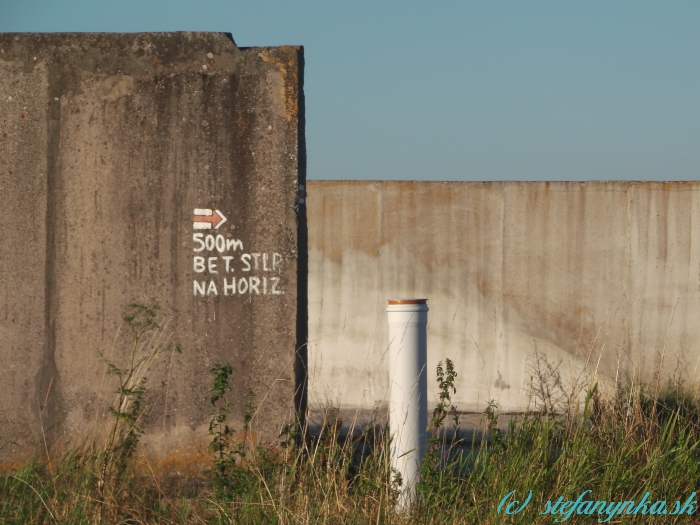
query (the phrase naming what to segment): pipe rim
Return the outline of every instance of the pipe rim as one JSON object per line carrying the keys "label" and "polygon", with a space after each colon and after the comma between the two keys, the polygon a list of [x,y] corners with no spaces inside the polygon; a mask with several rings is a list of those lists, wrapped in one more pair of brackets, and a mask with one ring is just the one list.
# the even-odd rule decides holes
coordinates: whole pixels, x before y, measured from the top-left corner
{"label": "pipe rim", "polygon": [[416,305],[427,304],[427,299],[391,299],[387,301],[389,305]]}

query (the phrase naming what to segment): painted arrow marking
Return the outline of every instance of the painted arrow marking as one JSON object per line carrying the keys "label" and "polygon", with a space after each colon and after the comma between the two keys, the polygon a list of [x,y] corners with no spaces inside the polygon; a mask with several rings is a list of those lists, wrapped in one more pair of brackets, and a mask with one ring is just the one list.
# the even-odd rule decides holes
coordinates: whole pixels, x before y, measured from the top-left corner
{"label": "painted arrow marking", "polygon": [[193,225],[194,229],[212,229],[210,228],[218,229],[223,223],[227,221],[226,217],[218,210],[204,209],[194,209]]}

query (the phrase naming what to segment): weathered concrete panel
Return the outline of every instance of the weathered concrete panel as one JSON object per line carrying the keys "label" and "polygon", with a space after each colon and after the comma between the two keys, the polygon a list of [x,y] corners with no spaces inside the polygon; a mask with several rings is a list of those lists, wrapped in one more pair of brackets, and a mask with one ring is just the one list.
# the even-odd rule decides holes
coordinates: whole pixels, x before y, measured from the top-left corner
{"label": "weathered concrete panel", "polygon": [[[3,226],[0,230],[0,294],[2,335],[0,339],[0,383],[2,390],[0,401],[0,444],[13,436],[24,446],[32,446],[40,428],[38,421],[39,406],[37,400],[44,383],[39,371],[53,367],[51,356],[46,352],[49,343],[45,322],[46,261],[47,173],[49,159],[47,155],[37,155],[37,151],[45,151],[49,124],[43,110],[25,101],[44,99],[47,88],[45,64],[38,64],[33,69],[17,68],[8,76],[4,75],[0,83],[0,201],[2,205]],[[4,57],[6,52],[0,45],[0,56]],[[0,67],[6,68],[6,63],[0,58]]]}
{"label": "weathered concrete panel", "polygon": [[465,183],[312,181],[309,186],[310,276],[309,290],[310,404],[349,407],[383,406],[387,399],[386,351],[388,346],[385,308],[388,297],[429,297],[428,347],[431,376],[439,359],[453,358],[459,373],[456,402],[462,410],[483,410],[487,401],[494,398],[505,411],[525,409],[534,351],[543,352],[554,365],[560,362],[563,378],[594,374],[607,383],[632,376],[654,383],[659,369],[666,378],[682,371],[687,379],[697,380],[700,345],[700,245],[695,234],[700,228],[700,185],[696,183]]}
{"label": "weathered concrete panel", "polygon": [[[28,411],[0,429],[0,441],[32,441],[44,425],[53,441],[76,440],[98,424],[106,406],[114,397],[114,385],[97,353],[101,349],[119,366],[124,366],[129,348],[128,333],[116,336],[129,303],[159,304],[184,352],[163,359],[148,373],[151,408],[144,440],[152,457],[177,461],[202,455],[208,438],[210,369],[215,361],[231,363],[236,370],[233,399],[240,409],[233,423],[239,425],[246,392],[253,390],[264,404],[265,417],[253,422],[265,441],[275,440],[283,423],[293,418],[298,334],[306,319],[297,320],[297,286],[304,287],[297,279],[298,260],[305,258],[303,207],[297,203],[297,185],[304,182],[302,79],[302,49],[295,47],[238,49],[228,35],[209,33],[172,33],[168,34],[112,34],[0,35],[1,201],[11,220],[0,228],[0,250],[3,315],[0,324],[0,368],[3,380],[0,414],[15,414],[20,405]],[[21,446],[2,450],[5,460],[27,451]],[[201,221],[210,221],[210,229],[195,229]],[[198,209],[210,210],[211,216],[194,216]],[[219,211],[227,220],[213,227]]]}

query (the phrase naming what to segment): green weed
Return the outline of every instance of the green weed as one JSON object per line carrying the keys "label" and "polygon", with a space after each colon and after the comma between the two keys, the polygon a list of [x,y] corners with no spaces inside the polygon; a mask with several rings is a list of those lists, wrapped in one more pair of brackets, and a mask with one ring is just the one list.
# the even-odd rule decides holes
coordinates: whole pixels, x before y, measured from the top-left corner
{"label": "green weed", "polygon": [[[217,363],[212,368],[210,435],[213,467],[205,489],[189,495],[164,493],[156,477],[143,478],[135,476],[130,458],[143,430],[145,370],[137,371],[159,352],[171,347],[157,339],[143,350],[133,351],[131,361],[122,367],[107,364],[119,384],[112,413],[113,425],[105,443],[57,458],[51,469],[41,460],[0,476],[0,524],[12,523],[285,524],[550,524],[563,516],[542,513],[559,498],[574,500],[586,490],[592,490],[588,499],[612,501],[641,500],[648,491],[652,500],[685,501],[700,484],[700,398],[695,390],[677,381],[652,389],[631,381],[606,397],[593,381],[580,398],[574,390],[565,392],[557,367],[541,359],[533,373],[532,393],[534,410],[514,418],[507,426],[500,423],[498,406],[491,400],[483,414],[482,436],[467,443],[459,439],[459,415],[452,403],[456,373],[450,359],[436,370],[438,401],[431,416],[429,449],[424,461],[415,505],[407,512],[396,510],[400,487],[390,465],[390,441],[384,420],[365,427],[358,433],[346,432],[348,425],[330,410],[317,435],[296,423],[285,426],[277,445],[262,447],[247,437],[254,435],[256,398],[251,391],[242,406],[234,407],[227,399],[236,374],[231,366]],[[137,308],[131,321],[133,337],[143,343],[147,333],[162,331],[155,323],[155,309]],[[697,515],[619,515],[609,521],[617,523],[695,523]],[[517,514],[498,513],[499,503],[510,493],[522,501],[531,494],[527,507]],[[597,523],[599,516],[572,514],[565,522],[579,524]],[[242,427],[237,433],[229,424],[234,409],[242,410]],[[456,438],[448,441],[446,431],[451,419]]]}

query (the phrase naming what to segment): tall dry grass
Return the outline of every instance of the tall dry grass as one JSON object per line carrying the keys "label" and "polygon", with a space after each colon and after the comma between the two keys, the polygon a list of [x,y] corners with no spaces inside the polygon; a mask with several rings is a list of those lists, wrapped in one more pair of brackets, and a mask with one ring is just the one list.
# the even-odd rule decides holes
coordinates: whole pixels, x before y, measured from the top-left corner
{"label": "tall dry grass", "polygon": [[[587,499],[614,502],[643,499],[648,491],[650,500],[667,500],[670,513],[676,500],[686,501],[700,484],[700,398],[697,391],[679,381],[651,387],[632,380],[604,396],[594,383],[588,383],[581,397],[565,390],[556,367],[539,354],[533,364],[532,410],[510,422],[506,429],[498,423],[498,407],[491,403],[484,413],[481,438],[468,443],[446,440],[445,426],[449,423],[449,374],[438,374],[439,403],[433,414],[431,450],[423,466],[423,481],[417,488],[417,500],[409,511],[398,510],[396,503],[402,487],[390,465],[391,439],[380,424],[366,426],[359,434],[342,432],[343,425],[332,410],[315,435],[290,425],[275,448],[250,447],[233,441],[233,429],[228,428],[227,382],[220,382],[225,365],[213,370],[212,457],[215,466],[205,484],[172,488],[156,476],[139,476],[130,436],[138,436],[139,417],[132,403],[117,400],[113,413],[119,428],[111,441],[95,443],[69,453],[50,465],[38,459],[12,472],[0,474],[0,523],[43,523],[244,524],[406,524],[410,523],[481,524],[511,523],[522,524],[609,522],[614,523],[698,523],[697,513],[678,515],[585,515],[541,514],[559,498],[574,500],[589,489]],[[518,514],[506,515],[499,504],[510,493],[520,501],[532,493],[528,506]],[[121,387],[120,395],[138,395],[138,387],[130,383]]]}

